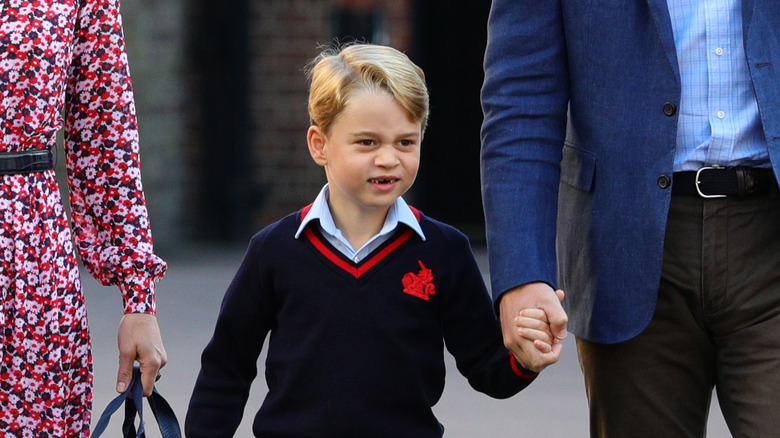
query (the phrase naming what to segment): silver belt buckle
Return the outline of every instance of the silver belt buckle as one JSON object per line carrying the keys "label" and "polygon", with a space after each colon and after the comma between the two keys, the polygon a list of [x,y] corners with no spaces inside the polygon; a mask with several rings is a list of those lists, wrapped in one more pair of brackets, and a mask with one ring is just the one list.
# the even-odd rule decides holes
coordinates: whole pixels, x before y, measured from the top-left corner
{"label": "silver belt buckle", "polygon": [[695,183],[696,189],[699,195],[703,198],[718,198],[727,197],[727,195],[719,194],[721,195],[707,195],[702,192],[700,186],[701,181],[700,180],[700,176],[703,171],[708,170],[721,170],[725,168],[716,164],[711,166],[706,166],[701,168],[697,170],[695,177]]}

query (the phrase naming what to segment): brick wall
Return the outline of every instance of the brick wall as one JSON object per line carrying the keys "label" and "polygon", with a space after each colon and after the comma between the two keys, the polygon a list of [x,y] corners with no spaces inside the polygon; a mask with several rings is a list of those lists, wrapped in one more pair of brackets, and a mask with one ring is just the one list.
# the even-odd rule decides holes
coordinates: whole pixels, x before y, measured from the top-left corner
{"label": "brick wall", "polygon": [[183,157],[186,152],[186,130],[188,115],[186,108],[187,85],[185,76],[184,53],[186,18],[183,0],[137,0],[121,4],[131,76],[133,82],[138,116],[143,182],[155,243],[159,251],[178,243],[182,236],[180,224],[184,213],[184,198],[187,179],[187,171]]}

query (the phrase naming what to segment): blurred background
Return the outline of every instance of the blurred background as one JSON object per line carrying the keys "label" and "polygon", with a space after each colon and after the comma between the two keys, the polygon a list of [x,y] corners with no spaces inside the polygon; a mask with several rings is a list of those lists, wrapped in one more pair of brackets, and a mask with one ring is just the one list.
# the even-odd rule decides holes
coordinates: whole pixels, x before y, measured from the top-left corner
{"label": "blurred background", "polygon": [[[422,163],[417,181],[405,199],[427,214],[456,226],[470,236],[485,277],[487,273],[479,175],[479,132],[482,116],[479,100],[489,1],[397,0],[133,0],[121,4],[139,122],[143,181],[157,253],[168,261],[171,269],[158,287],[159,318],[170,360],[159,387],[172,403],[182,423],[199,365],[199,355],[211,335],[221,299],[251,236],[265,226],[311,202],[325,181],[324,172],[313,163],[306,148],[307,112],[307,84],[303,69],[321,45],[357,40],[390,45],[407,53],[425,72],[431,96],[431,117],[422,150]],[[468,388],[449,356],[447,386],[436,411],[451,437],[516,436],[587,437],[587,405],[573,341],[569,336],[561,363],[548,369],[529,389],[508,401],[493,400]],[[102,287],[83,273],[95,355],[95,417],[114,395],[116,370],[116,331],[122,309],[117,289]],[[252,416],[265,394],[265,383],[261,377],[257,382],[238,436],[249,436]],[[716,438],[729,436],[716,406],[708,435]],[[119,431],[118,418],[108,430]]]}
{"label": "blurred background", "polygon": [[302,69],[322,45],[355,40],[391,45],[403,51],[425,71],[432,99],[432,113],[422,152],[422,164],[418,180],[406,199],[432,216],[458,226],[478,243],[484,241],[479,183],[479,127],[482,119],[479,98],[489,1],[480,0],[458,3],[430,0],[232,0],[228,3],[209,0],[138,0],[121,4],[139,121],[143,179],[156,246],[161,255],[193,242],[223,243],[246,242],[254,232],[311,202],[325,181],[324,173],[313,163],[307,151],[305,137],[309,122],[306,110],[308,84]]}

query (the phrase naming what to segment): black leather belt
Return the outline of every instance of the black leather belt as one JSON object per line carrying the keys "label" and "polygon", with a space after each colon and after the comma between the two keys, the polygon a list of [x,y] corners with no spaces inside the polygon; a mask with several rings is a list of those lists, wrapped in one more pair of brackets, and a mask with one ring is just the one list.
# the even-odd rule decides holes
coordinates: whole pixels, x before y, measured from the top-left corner
{"label": "black leather belt", "polygon": [[0,152],[0,175],[5,175],[24,174],[47,171],[54,168],[54,164],[51,149],[46,149],[21,151],[19,152]]}
{"label": "black leather belt", "polygon": [[672,194],[698,196],[705,198],[734,197],[742,197],[758,193],[777,192],[778,186],[773,170],[768,168],[742,167],[722,167],[715,165],[701,168],[697,171],[686,171],[674,173],[672,181]]}

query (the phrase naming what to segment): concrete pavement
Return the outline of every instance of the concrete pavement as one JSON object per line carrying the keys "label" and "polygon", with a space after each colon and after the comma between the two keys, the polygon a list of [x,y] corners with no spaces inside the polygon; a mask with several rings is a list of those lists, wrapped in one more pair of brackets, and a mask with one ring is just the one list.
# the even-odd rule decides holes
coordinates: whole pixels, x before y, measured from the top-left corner
{"label": "concrete pavement", "polygon": [[[588,436],[587,404],[572,335],[564,341],[564,352],[560,362],[544,371],[530,387],[509,400],[494,400],[471,389],[466,380],[456,371],[452,357],[447,355],[448,376],[443,397],[434,409],[445,428],[445,438],[508,437],[576,438]],[[178,254],[162,255],[169,263],[169,272],[158,286],[158,315],[169,360],[157,387],[174,407],[182,426],[191,391],[198,372],[200,354],[211,335],[222,297],[243,255],[244,247],[238,248],[194,248]],[[121,314],[121,301],[118,290],[101,286],[84,272],[83,277],[95,354],[95,381],[94,418],[98,417],[109,400],[113,399],[117,364],[116,331]],[[251,437],[251,422],[267,388],[263,379],[259,378],[253,387],[243,422],[236,437]],[[714,400],[707,437],[726,438],[730,435]],[[116,415],[109,428],[108,438],[119,437],[121,419]],[[148,438],[160,437],[153,419],[149,414]],[[484,272],[487,272],[484,250],[478,248],[476,253]],[[258,374],[262,376],[263,355]]]}

